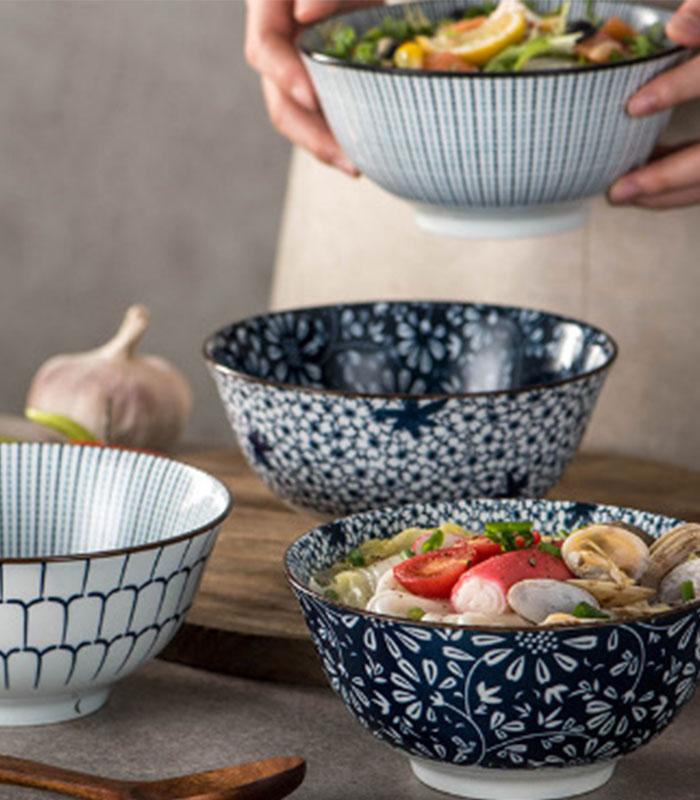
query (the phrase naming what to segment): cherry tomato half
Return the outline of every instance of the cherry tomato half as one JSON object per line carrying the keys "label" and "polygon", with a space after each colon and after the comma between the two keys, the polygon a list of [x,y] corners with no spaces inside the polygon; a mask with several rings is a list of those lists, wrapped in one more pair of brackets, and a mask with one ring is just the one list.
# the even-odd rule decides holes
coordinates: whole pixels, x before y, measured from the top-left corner
{"label": "cherry tomato half", "polygon": [[470,543],[456,547],[432,551],[402,561],[393,568],[394,576],[399,583],[411,593],[428,598],[448,598],[452,588],[462,574],[477,561],[476,551]]}

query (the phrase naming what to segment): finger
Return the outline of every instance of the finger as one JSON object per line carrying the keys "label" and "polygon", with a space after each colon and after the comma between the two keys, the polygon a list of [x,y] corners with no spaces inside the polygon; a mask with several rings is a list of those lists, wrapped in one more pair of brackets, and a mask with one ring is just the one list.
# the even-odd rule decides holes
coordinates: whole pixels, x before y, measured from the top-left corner
{"label": "finger", "polygon": [[700,203],[700,183],[696,186],[681,190],[663,193],[656,195],[642,197],[634,204],[645,208],[661,210],[686,207],[695,205]]}
{"label": "finger", "polygon": [[700,96],[700,57],[697,57],[673,69],[662,74],[645,86],[631,98],[628,104],[628,112],[634,116],[644,116],[658,112]]}
{"label": "finger", "polygon": [[324,163],[331,164],[352,176],[360,175],[358,171],[343,152],[327,125],[321,113],[308,111],[300,107],[269,78],[263,78],[263,90],[271,120],[280,133],[311,152]]}
{"label": "finger", "polygon": [[638,202],[641,197],[658,195],[688,189],[700,183],[700,144],[697,143],[682,150],[649,163],[644,167],[620,178],[610,189],[608,195],[611,202],[615,204]]}
{"label": "finger", "polygon": [[341,0],[308,0],[296,0],[294,12],[295,19],[302,24],[309,24],[337,13],[349,11],[365,6],[376,5],[380,4],[381,0]]}
{"label": "finger", "polygon": [[300,58],[292,42],[296,28],[292,15],[292,3],[285,0],[262,0],[258,2],[250,2],[248,8],[245,51],[248,62],[257,71],[266,76],[276,83],[299,104],[312,111],[318,110],[319,106],[311,82]]}
{"label": "finger", "polygon": [[687,47],[696,47],[700,46],[700,0],[687,0],[672,18],[668,24],[666,30],[669,37],[672,41]]}

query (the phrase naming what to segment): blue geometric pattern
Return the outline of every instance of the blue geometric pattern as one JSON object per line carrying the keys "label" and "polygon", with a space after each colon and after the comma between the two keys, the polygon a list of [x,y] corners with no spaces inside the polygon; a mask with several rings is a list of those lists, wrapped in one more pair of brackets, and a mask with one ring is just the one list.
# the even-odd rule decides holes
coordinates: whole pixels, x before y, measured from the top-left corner
{"label": "blue geometric pattern", "polygon": [[464,498],[468,496],[541,495],[555,483],[575,452],[616,351],[611,338],[599,329],[554,315],[524,309],[461,303],[398,302],[320,307],[265,315],[234,324],[213,335],[205,345],[205,354],[239,443],[254,470],[273,491],[293,504],[334,515],[391,504]]}
{"label": "blue geometric pattern", "polygon": [[189,466],[144,453],[116,449],[62,445],[0,444],[0,623],[0,710],[5,701],[28,700],[72,692],[77,696],[93,688],[104,686],[127,674],[161,650],[175,634],[192,603],[220,524],[230,508],[230,493],[217,480]]}
{"label": "blue geometric pattern", "polygon": [[[536,73],[425,73],[352,65],[322,55],[328,22],[310,29],[300,36],[300,45],[325,114],[338,141],[359,170],[390,193],[421,203],[460,208],[528,206],[569,201],[602,193],[619,176],[646,161],[670,116],[670,111],[643,118],[632,118],[626,111],[626,101],[652,77],[682,61],[689,53],[678,48],[655,56],[611,65]],[[595,14],[600,17],[621,16],[639,27],[670,18],[670,12],[615,0],[595,0]],[[403,19],[404,5],[366,9],[341,16],[362,32],[379,23],[388,14]],[[437,0],[419,5],[430,20],[438,20],[465,6],[464,0]],[[576,0],[571,18],[585,17],[585,2]],[[543,10],[559,7],[559,0],[536,3]]]}
{"label": "blue geometric pattern", "polygon": [[366,538],[390,536],[407,526],[437,526],[441,521],[453,520],[470,529],[498,519],[531,519],[542,532],[616,518],[641,527],[656,537],[679,521],[635,510],[584,504],[526,500],[484,501],[372,511],[314,529],[291,545],[285,558],[287,570],[330,684],[359,722],[378,738],[414,756],[450,763],[499,769],[576,766],[612,759],[638,748],[664,729],[694,693],[700,670],[700,608],[698,603],[653,618],[564,628],[467,628],[377,616],[332,602],[308,589],[309,576],[330,564]]}

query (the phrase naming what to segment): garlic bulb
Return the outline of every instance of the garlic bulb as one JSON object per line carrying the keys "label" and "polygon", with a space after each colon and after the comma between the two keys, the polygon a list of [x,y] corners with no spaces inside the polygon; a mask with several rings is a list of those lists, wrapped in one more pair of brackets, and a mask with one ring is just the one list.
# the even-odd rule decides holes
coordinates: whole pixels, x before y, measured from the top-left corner
{"label": "garlic bulb", "polygon": [[52,414],[60,415],[81,425],[105,443],[164,451],[174,444],[183,431],[191,409],[191,393],[189,385],[182,373],[162,358],[149,355],[138,355],[135,351],[148,326],[149,312],[144,306],[136,305],[128,309],[121,326],[115,337],[100,348],[82,353],[55,356],[42,365],[33,380],[27,399],[28,414],[32,410],[40,412],[44,419]]}

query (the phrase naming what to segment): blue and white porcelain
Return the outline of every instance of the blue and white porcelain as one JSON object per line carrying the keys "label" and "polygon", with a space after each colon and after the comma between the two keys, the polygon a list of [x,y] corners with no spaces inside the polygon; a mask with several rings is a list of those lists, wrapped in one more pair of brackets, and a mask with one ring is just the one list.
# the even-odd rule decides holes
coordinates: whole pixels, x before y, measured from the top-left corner
{"label": "blue and white porcelain", "polygon": [[[354,11],[315,26],[302,33],[298,43],[330,127],[347,154],[362,173],[387,191],[415,204],[418,224],[431,232],[474,237],[506,237],[551,234],[577,226],[586,219],[589,198],[605,191],[616,178],[645,162],[669,119],[670,111],[643,118],[632,118],[626,111],[626,101],[653,77],[683,60],[688,53],[679,47],[645,58],[584,68],[515,73],[462,73],[415,71],[353,64],[324,55],[325,31],[340,18],[364,33],[388,14],[404,19],[405,4]],[[671,12],[633,2],[594,0],[595,15],[602,17],[619,16],[639,27],[669,20]],[[435,0],[418,4],[430,21],[441,19],[477,0]],[[572,18],[587,17],[585,0],[573,0]],[[559,8],[560,0],[535,0],[540,10]]]}
{"label": "blue and white porcelain", "polygon": [[574,320],[527,309],[463,303],[415,302],[382,302],[327,306],[268,314],[234,323],[212,335],[205,344],[205,355],[236,437],[252,468],[275,493],[292,505],[330,516],[383,506],[487,496],[541,496],[557,481],[576,451],[605,378],[616,355],[616,345],[605,332]]}
{"label": "blue and white porcelain", "polygon": [[642,511],[600,505],[534,500],[476,500],[370,511],[323,525],[298,538],[286,552],[285,567],[331,686],[362,726],[383,742],[407,753],[416,776],[431,787],[457,795],[502,800],[542,800],[594,790],[611,776],[617,759],[639,748],[665,729],[694,693],[700,670],[700,603],[694,602],[674,611],[635,620],[568,627],[493,628],[466,627],[381,616],[337,603],[307,588],[310,578],[368,538],[388,537],[409,526],[431,527],[452,520],[474,530],[493,520],[529,519],[543,533],[616,519],[639,526],[656,538],[679,521]]}
{"label": "blue and white porcelain", "polygon": [[158,456],[130,450],[79,445],[0,443],[0,725],[31,725],[74,719],[98,710],[107,700],[112,685],[162,650],[178,630],[192,602],[221,523],[230,510],[232,500],[224,484],[198,469]]}

